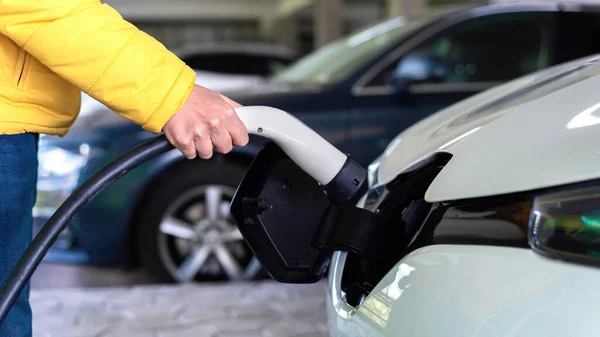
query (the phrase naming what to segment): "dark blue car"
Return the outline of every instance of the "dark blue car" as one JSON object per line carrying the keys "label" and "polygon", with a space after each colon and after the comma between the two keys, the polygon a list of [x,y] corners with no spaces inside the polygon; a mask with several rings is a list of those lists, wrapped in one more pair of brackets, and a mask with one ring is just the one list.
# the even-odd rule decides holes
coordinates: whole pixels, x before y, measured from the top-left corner
{"label": "dark blue car", "polygon": [[[503,82],[559,63],[600,52],[600,15],[598,6],[548,3],[516,4],[486,6],[409,18],[395,18],[370,27],[326,46],[305,57],[264,85],[226,94],[244,105],[267,105],[291,112],[338,147],[366,165],[381,153],[392,138],[410,125],[442,108]],[[224,156],[216,155],[212,160],[186,160],[175,150],[141,166],[123,177],[103,192],[79,214],[48,256],[47,260],[135,267],[141,266],[159,281],[172,282],[183,281],[253,279],[261,276],[261,269],[244,243],[229,214],[229,202],[247,167],[263,143],[263,139],[252,137],[249,145]],[[81,116],[66,137],[42,137],[40,147],[40,165],[38,199],[35,209],[36,225],[40,226],[78,185],[120,154],[154,136],[104,108]]]}

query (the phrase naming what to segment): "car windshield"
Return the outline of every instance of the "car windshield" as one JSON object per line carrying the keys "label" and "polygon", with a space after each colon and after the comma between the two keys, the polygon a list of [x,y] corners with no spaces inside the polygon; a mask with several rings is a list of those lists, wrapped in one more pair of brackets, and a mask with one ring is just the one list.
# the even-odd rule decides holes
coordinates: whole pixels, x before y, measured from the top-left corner
{"label": "car windshield", "polygon": [[435,19],[439,14],[430,13],[422,16],[400,17],[377,24],[349,36],[333,42],[312,52],[272,78],[272,82],[285,83],[308,83],[329,84],[344,78],[384,49],[391,46],[412,31],[425,25]]}

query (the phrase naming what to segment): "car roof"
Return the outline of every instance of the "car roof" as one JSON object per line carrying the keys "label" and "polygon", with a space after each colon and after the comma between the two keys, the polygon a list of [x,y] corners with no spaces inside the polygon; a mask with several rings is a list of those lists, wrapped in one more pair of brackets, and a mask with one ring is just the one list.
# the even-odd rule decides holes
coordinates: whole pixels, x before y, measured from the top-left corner
{"label": "car roof", "polygon": [[[543,3],[566,4],[593,4],[597,5],[599,1],[595,0],[579,0],[575,1],[565,0],[560,1],[552,0],[538,0],[536,1],[530,1],[528,2],[531,3]],[[489,3],[492,4],[512,4],[527,3],[528,1],[516,0],[490,0]]]}
{"label": "car roof", "polygon": [[535,11],[556,12],[562,11],[579,12],[595,12],[600,11],[600,5],[597,0],[562,1],[550,0],[525,1],[517,0],[491,0],[485,4],[471,4],[461,5],[454,7],[449,7],[445,14],[445,19],[462,19],[465,17],[488,15],[511,12]]}

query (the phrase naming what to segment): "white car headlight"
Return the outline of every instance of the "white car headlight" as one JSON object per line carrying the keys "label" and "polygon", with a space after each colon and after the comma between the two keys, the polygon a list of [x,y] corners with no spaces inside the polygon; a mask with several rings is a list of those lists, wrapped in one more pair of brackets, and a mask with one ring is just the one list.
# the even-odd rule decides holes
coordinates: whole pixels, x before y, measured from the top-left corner
{"label": "white car headlight", "polygon": [[529,241],[532,248],[542,254],[552,256],[557,258],[599,264],[600,260],[600,186],[586,186],[555,191],[536,196],[532,209],[529,225]]}
{"label": "white car headlight", "polygon": [[487,229],[481,232],[470,232],[472,243],[478,235],[487,240],[501,240],[503,235],[509,233],[506,229],[498,230],[498,221],[514,225],[513,229],[519,231],[526,239],[525,244],[541,255],[561,260],[600,265],[600,185],[594,184],[564,186],[542,191],[532,191],[509,195],[482,198],[478,200],[449,202],[445,204],[451,214],[446,214],[445,219],[454,223],[458,221],[473,222],[479,229],[484,223]]}

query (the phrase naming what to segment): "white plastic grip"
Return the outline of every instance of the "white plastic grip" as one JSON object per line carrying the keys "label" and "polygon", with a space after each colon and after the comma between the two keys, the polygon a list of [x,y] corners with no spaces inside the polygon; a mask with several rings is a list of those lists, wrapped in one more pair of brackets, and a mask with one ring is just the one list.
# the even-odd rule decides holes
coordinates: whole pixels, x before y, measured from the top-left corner
{"label": "white plastic grip", "polygon": [[265,137],[273,141],[299,166],[322,185],[327,185],[340,171],[347,160],[347,156],[294,116],[282,110],[265,106],[248,106],[235,109],[237,114],[246,127],[249,133]]}

